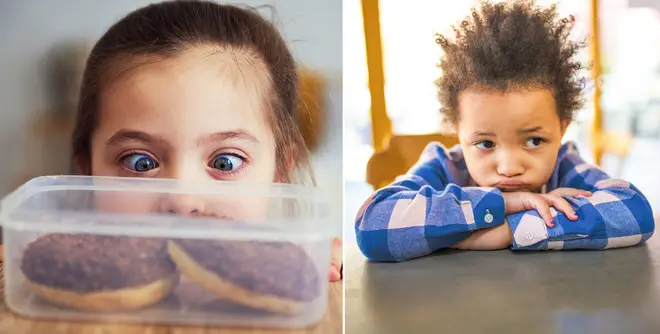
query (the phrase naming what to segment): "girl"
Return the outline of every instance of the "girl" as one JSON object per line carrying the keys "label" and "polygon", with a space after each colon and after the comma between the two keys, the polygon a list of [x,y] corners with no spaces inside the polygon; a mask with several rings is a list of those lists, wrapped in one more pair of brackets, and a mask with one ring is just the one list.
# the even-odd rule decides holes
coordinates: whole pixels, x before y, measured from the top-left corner
{"label": "girl", "polygon": [[402,261],[425,255],[444,248],[486,250],[510,247],[515,250],[577,249],[598,249],[631,246],[645,242],[654,233],[654,221],[650,205],[638,189],[626,181],[610,179],[603,171],[584,162],[573,143],[561,144],[561,140],[576,111],[583,105],[582,92],[585,79],[577,75],[584,66],[573,58],[583,45],[568,39],[572,20],[558,20],[555,8],[541,9],[529,2],[521,0],[496,3],[485,1],[458,27],[453,41],[439,35],[437,40],[444,52],[440,65],[443,74],[438,83],[443,113],[457,130],[460,144],[448,150],[438,143],[429,144],[418,163],[406,175],[372,195],[358,212],[356,226],[357,240],[362,252],[373,261]]}
{"label": "girl", "polygon": [[[95,45],[88,59],[83,77],[77,118],[73,138],[73,155],[75,168],[84,175],[168,178],[191,180],[221,180],[259,182],[313,182],[308,152],[295,121],[296,81],[296,64],[286,44],[276,28],[253,11],[204,1],[182,1],[153,4],[132,12],[110,28]],[[183,201],[166,209],[170,212],[183,215],[208,215],[203,206],[193,201]],[[340,279],[341,259],[341,242],[337,239],[334,244],[332,264],[329,276],[332,281]]]}

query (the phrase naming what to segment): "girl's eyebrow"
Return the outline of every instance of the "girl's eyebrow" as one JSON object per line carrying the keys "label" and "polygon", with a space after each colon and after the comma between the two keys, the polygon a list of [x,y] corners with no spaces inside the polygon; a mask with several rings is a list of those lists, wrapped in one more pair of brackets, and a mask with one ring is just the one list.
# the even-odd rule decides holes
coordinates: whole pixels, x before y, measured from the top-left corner
{"label": "girl's eyebrow", "polygon": [[[163,137],[152,135],[142,131],[131,130],[127,129],[120,129],[106,141],[106,146],[116,146],[126,142],[137,141],[142,142],[148,145],[172,146]],[[260,141],[253,135],[244,130],[232,130],[230,131],[226,131],[218,132],[203,136],[197,141],[197,145],[201,146],[208,142],[220,142],[232,139],[240,139],[257,145]]]}
{"label": "girl's eyebrow", "polygon": [[108,139],[106,141],[106,146],[114,146],[119,145],[123,143],[133,141],[137,141],[152,145],[171,146],[165,139],[159,136],[154,136],[144,132],[140,131],[125,129],[121,129],[114,134]]}
{"label": "girl's eyebrow", "polygon": [[244,140],[250,142],[254,144],[258,144],[259,140],[255,136],[244,130],[240,129],[238,130],[224,131],[210,134],[201,137],[198,141],[198,145],[200,146],[207,142],[220,142],[225,141],[231,139],[237,139]]}

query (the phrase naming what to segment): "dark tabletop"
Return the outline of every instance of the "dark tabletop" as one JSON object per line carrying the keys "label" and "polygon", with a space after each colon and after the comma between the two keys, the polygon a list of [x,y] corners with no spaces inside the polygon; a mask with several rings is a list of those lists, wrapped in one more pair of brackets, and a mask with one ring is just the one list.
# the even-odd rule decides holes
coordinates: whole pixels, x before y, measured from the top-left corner
{"label": "dark tabletop", "polygon": [[427,257],[400,263],[374,263],[366,261],[355,244],[345,245],[345,317],[347,334],[360,333],[530,333],[610,334],[660,333],[660,235],[655,235],[645,245],[632,248],[597,251],[556,251],[534,252],[490,251],[444,251]]}

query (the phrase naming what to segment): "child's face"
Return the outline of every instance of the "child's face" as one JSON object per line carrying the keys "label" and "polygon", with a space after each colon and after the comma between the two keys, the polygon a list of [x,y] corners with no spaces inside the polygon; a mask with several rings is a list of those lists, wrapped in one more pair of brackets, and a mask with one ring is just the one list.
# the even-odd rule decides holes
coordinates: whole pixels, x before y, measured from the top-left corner
{"label": "child's face", "polygon": [[[208,48],[194,48],[175,58],[155,61],[128,71],[105,89],[100,100],[100,123],[92,138],[91,174],[97,176],[171,178],[194,181],[215,180],[226,180],[257,183],[272,183],[276,177],[275,141],[266,116],[266,95],[269,88],[268,70],[262,61],[246,52]],[[176,210],[184,201],[164,205],[145,198],[142,203],[132,202],[129,211],[152,210],[156,208],[173,211],[186,211],[207,215],[227,215],[219,212],[204,212],[194,204]]]}
{"label": "child's face", "polygon": [[273,135],[266,118],[264,93],[268,87],[265,64],[244,52],[226,50],[215,54],[212,48],[195,48],[174,59],[156,61],[129,71],[106,89],[101,96],[99,125],[92,139],[92,174],[108,176],[134,176],[199,180],[246,180],[258,182],[272,182],[275,175],[275,148]]}
{"label": "child's face", "polygon": [[466,90],[459,95],[459,113],[458,130],[459,138],[470,175],[479,186],[499,188],[504,191],[538,191],[549,179],[554,169],[563,134],[569,122],[561,122],[556,111],[555,101],[550,91],[542,89],[517,90],[507,93],[488,92],[475,90]]}

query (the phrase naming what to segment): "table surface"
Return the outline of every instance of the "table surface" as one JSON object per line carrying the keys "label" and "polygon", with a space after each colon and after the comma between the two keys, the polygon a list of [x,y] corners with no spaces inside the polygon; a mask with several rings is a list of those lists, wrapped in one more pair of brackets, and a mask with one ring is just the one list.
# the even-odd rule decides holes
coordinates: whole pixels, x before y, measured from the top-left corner
{"label": "table surface", "polygon": [[537,252],[487,251],[444,251],[419,259],[398,263],[377,263],[366,261],[355,244],[344,245],[345,261],[346,333],[540,333],[544,334],[567,333],[618,333],[660,333],[660,237],[657,233],[645,245],[631,248],[600,251],[555,251]]}
{"label": "table surface", "polygon": [[[253,334],[264,333],[272,334],[287,333],[297,334],[308,333],[313,334],[342,333],[343,320],[342,315],[343,281],[330,283],[329,304],[327,313],[318,325],[307,329],[287,331],[283,330],[241,329],[233,328],[207,328],[184,326],[143,325],[127,324],[113,324],[53,321],[41,321],[25,318],[15,315],[8,310],[4,302],[0,306],[0,333],[22,334],[27,333],[48,333],[85,334],[89,333],[120,334],[204,334],[249,333]],[[4,299],[3,289],[4,285],[3,265],[0,261],[0,298]]]}

